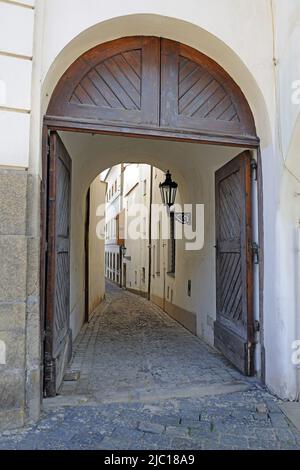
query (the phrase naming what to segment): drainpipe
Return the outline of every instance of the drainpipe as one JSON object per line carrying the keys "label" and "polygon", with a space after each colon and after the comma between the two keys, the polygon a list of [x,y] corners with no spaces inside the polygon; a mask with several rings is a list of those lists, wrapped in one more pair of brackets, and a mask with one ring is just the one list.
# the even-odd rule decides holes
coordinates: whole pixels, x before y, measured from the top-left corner
{"label": "drainpipe", "polygon": [[150,184],[149,205],[149,223],[148,248],[149,252],[148,259],[149,259],[148,266],[148,299],[150,302],[151,294],[151,281],[152,259],[152,232],[151,234],[152,226],[152,211],[153,189],[153,167],[151,164],[150,169]]}

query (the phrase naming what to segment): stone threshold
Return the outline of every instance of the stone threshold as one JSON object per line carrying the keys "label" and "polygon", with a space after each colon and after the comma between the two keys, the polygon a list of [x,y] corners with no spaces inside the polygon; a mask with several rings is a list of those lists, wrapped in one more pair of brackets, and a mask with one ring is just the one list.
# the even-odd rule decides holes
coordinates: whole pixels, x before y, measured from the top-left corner
{"label": "stone threshold", "polygon": [[222,395],[239,392],[246,392],[253,389],[253,384],[248,382],[236,381],[228,383],[219,383],[200,385],[194,385],[186,387],[180,387],[169,389],[135,391],[134,393],[117,393],[108,398],[99,396],[97,393],[84,395],[61,395],[51,398],[44,399],[43,406],[44,410],[60,407],[77,406],[94,406],[106,404],[121,403],[148,403],[173,399],[182,398],[199,398]]}

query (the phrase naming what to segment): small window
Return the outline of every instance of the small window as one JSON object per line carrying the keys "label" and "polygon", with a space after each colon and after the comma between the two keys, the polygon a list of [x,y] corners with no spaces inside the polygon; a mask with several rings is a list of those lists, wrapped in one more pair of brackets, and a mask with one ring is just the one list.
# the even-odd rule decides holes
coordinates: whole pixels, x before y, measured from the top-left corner
{"label": "small window", "polygon": [[142,267],[142,282],[145,283],[146,278],[146,274],[145,267]]}

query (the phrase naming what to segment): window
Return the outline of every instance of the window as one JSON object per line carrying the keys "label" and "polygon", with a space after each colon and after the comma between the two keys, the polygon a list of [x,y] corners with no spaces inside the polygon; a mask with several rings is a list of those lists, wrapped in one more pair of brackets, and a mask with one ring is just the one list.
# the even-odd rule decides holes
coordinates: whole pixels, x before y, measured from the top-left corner
{"label": "window", "polygon": [[169,256],[168,259],[168,272],[171,274],[175,274],[176,251],[175,228],[175,221],[174,212],[170,212],[170,237],[168,247]]}
{"label": "window", "polygon": [[145,283],[146,278],[146,274],[145,267],[142,267],[142,282]]}

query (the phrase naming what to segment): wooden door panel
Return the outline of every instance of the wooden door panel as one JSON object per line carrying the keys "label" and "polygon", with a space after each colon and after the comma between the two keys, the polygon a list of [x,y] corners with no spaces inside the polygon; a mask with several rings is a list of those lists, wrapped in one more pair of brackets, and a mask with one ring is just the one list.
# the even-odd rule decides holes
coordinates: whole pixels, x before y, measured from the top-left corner
{"label": "wooden door panel", "polygon": [[250,165],[251,157],[249,152],[244,152],[216,172],[215,184],[216,202],[216,243],[217,251],[216,264],[217,314],[214,333],[215,337],[215,346],[240,370],[247,375],[253,375],[253,341],[252,280],[251,218],[251,192]]}
{"label": "wooden door panel", "polygon": [[111,122],[118,122],[124,125],[158,125],[159,119],[160,42],[159,38],[137,36],[114,41],[94,48],[87,52],[74,63],[69,71],[65,73],[55,91],[49,106],[48,113],[54,116],[64,115],[81,119],[88,119]]}
{"label": "wooden door panel", "polygon": [[48,245],[47,258],[47,272],[46,305],[45,367],[44,396],[55,396],[62,382],[65,368],[71,356],[72,340],[70,326],[70,221],[71,199],[71,160],[62,142],[57,133],[53,132],[50,136],[50,147],[48,179],[49,183],[48,216],[48,222],[47,241]]}
{"label": "wooden door panel", "polygon": [[216,62],[199,52],[187,46],[162,38],[161,46],[161,126],[168,128],[197,131],[206,133],[236,135],[251,135],[253,131],[253,121],[248,117],[249,112],[243,105],[245,99],[241,91],[228,75]]}

